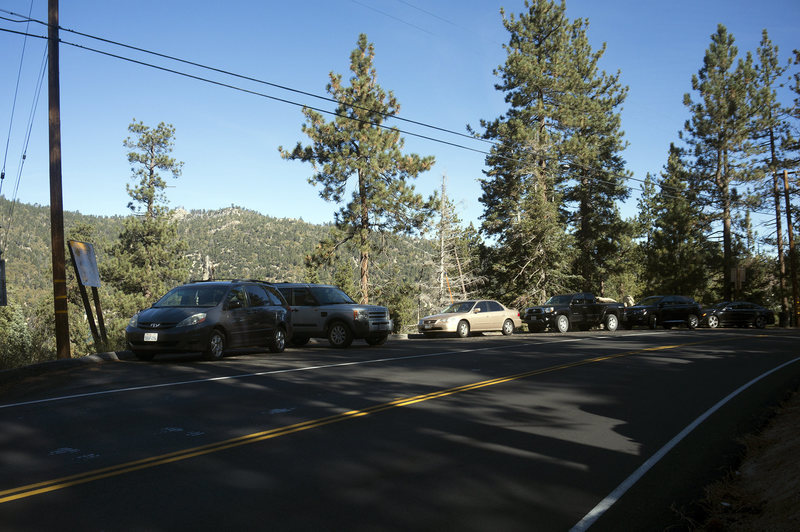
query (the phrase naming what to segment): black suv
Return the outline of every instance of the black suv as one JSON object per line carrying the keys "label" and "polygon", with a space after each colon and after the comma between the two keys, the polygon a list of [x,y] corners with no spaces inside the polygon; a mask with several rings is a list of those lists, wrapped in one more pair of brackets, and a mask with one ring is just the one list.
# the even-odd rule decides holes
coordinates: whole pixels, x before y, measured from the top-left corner
{"label": "black suv", "polygon": [[267,346],[271,352],[281,352],[292,333],[291,316],[286,300],[274,286],[266,282],[247,280],[226,281],[199,281],[175,287],[149,308],[139,312],[130,320],[125,333],[128,346],[140,360],[152,360],[156,354],[166,352],[202,352],[207,360],[221,359],[226,348]]}
{"label": "black suv", "polygon": [[653,329],[660,325],[669,330],[674,326],[684,324],[692,330],[699,325],[699,318],[702,313],[701,306],[691,298],[677,295],[668,295],[666,296],[651,296],[644,299],[634,305],[625,309],[623,325],[626,329],[630,329],[635,325],[643,325]]}
{"label": "black suv", "polygon": [[293,327],[294,332],[291,341],[293,345],[301,346],[307,343],[311,337],[318,338],[327,338],[332,347],[344,348],[349,346],[354,339],[364,339],[369,345],[381,345],[386,341],[392,329],[392,323],[388,308],[382,306],[359,304],[354,301],[341,289],[332,285],[301,283],[274,283],[291,306]]}

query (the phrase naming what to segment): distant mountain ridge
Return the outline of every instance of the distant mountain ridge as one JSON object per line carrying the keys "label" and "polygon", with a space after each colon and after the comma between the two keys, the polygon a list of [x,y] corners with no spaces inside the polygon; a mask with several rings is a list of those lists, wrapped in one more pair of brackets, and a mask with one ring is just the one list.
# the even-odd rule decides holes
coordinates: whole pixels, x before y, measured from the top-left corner
{"label": "distant mountain ridge", "polygon": [[[174,210],[180,238],[187,244],[192,278],[201,279],[205,271],[213,269],[214,278],[253,278],[276,281],[301,281],[305,279],[304,259],[328,233],[330,225],[311,224],[300,219],[276,218],[234,205],[216,210],[186,210],[180,207]],[[0,195],[0,250],[4,249],[10,303],[31,304],[52,291],[50,228],[50,208],[46,206],[17,203],[13,206],[13,216],[9,222],[12,204],[10,200]],[[85,215],[78,212],[64,212],[65,238],[69,238],[71,230],[79,224],[87,224],[94,229],[93,243],[100,263],[103,259],[104,252],[118,237],[126,217]],[[394,274],[414,279],[419,273],[419,262],[425,254],[418,238],[391,236],[385,244]]]}

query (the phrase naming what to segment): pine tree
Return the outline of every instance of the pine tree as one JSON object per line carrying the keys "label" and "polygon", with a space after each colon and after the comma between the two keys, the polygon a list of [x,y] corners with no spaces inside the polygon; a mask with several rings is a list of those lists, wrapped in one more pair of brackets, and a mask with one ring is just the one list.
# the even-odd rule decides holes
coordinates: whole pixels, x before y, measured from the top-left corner
{"label": "pine tree", "polygon": [[[302,130],[313,142],[306,147],[299,143],[290,151],[279,148],[282,158],[311,162],[315,172],[308,182],[321,185],[320,197],[342,205],[335,217],[334,223],[338,233],[335,238],[325,243],[323,253],[330,254],[343,242],[354,241],[359,251],[361,303],[369,302],[369,274],[372,246],[370,237],[372,233],[410,234],[423,228],[430,218],[433,206],[433,198],[426,200],[414,190],[411,180],[432,167],[435,158],[403,153],[404,142],[398,130],[385,127],[384,122],[399,112],[399,105],[391,90],[387,93],[377,84],[374,63],[374,48],[361,33],[356,49],[351,53],[351,72],[350,86],[343,86],[341,75],[331,73],[327,90],[338,103],[334,121],[326,122],[321,114],[307,108],[303,110],[306,120]],[[349,202],[345,196],[349,183],[354,188]]]}
{"label": "pine tree", "polygon": [[757,146],[761,146],[760,153],[760,161],[767,178],[765,182],[764,201],[770,198],[774,207],[776,234],[774,242],[778,252],[778,294],[783,312],[787,312],[789,304],[786,282],[787,276],[783,240],[782,207],[782,191],[783,185],[779,170],[786,167],[785,141],[789,134],[789,126],[786,120],[786,111],[778,100],[776,89],[788,67],[780,66],[777,46],[770,41],[767,30],[763,30],[761,43],[757,51],[758,61],[755,67],[756,78],[754,84],[755,91],[754,104],[756,110],[753,127],[753,138]]}
{"label": "pine tree", "polygon": [[159,174],[159,170],[170,172],[176,179],[179,175],[182,164],[169,156],[173,148],[174,127],[161,123],[155,130],[134,121],[128,129],[136,137],[126,139],[124,145],[132,150],[127,156],[132,165],[132,179],[138,179],[137,187],[126,187],[132,199],[128,206],[135,213],[141,214],[127,218],[117,242],[110,247],[106,263],[100,266],[102,279],[124,294],[138,296],[148,303],[179,282],[185,281],[188,276],[188,262],[185,257],[186,244],[178,238],[176,225],[164,194],[166,183]]}
{"label": "pine tree", "polygon": [[658,190],[648,201],[651,211],[653,227],[648,240],[642,242],[647,293],[684,294],[700,299],[714,293],[715,284],[719,277],[712,266],[719,263],[715,244],[709,241],[706,232],[708,222],[698,197],[698,191],[693,188],[693,180],[683,161],[683,151],[671,144],[666,166],[658,182]]}
{"label": "pine tree", "polygon": [[[556,291],[582,288],[601,292],[609,261],[617,254],[616,237],[626,229],[615,203],[627,196],[620,153],[623,147],[618,108],[628,91],[619,84],[619,76],[598,71],[597,64],[605,50],[592,51],[586,35],[588,23],[581,19],[571,22],[566,16],[564,2],[556,3],[550,0],[525,1],[526,11],[517,16],[503,14],[503,22],[510,35],[506,62],[495,71],[502,81],[495,86],[504,93],[510,109],[498,119],[480,122],[485,129],[483,137],[497,141],[486,161],[490,169],[482,183],[484,211],[482,230],[495,241],[493,276],[507,279],[503,288],[513,296],[517,306],[537,301]],[[568,235],[568,223],[575,229]]]}
{"label": "pine tree", "polygon": [[708,205],[716,220],[721,221],[723,229],[723,257],[724,299],[730,299],[732,294],[730,272],[734,264],[733,222],[734,218],[736,185],[745,183],[752,177],[743,163],[751,154],[752,148],[749,140],[753,109],[751,103],[753,73],[752,58],[736,61],[738,53],[733,37],[721,23],[711,38],[711,43],[705,54],[703,67],[692,78],[692,89],[698,93],[699,101],[693,101],[690,94],[684,95],[684,104],[690,109],[691,117],[685,124],[686,140],[693,151],[699,184],[709,197]]}

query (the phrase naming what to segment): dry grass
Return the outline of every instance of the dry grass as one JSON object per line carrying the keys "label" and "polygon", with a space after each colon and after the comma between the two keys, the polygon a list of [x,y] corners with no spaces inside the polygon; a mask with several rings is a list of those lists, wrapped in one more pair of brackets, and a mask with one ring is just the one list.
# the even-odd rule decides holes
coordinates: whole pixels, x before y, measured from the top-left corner
{"label": "dry grass", "polygon": [[762,531],[779,532],[800,530],[800,393],[796,393],[780,407],[775,416],[760,434],[747,436],[743,440],[746,450],[746,454],[738,470],[706,488],[706,498],[702,503],[707,512],[707,519],[697,530],[712,532],[723,531],[740,532]]}

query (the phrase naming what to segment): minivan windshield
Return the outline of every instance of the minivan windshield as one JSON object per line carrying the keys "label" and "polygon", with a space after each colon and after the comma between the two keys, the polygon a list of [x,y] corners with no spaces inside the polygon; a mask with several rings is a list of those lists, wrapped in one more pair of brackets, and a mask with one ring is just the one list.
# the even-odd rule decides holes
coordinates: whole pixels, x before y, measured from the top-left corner
{"label": "minivan windshield", "polygon": [[216,306],[221,302],[229,287],[224,285],[189,284],[177,287],[170,291],[155,303],[151,306],[155,308],[176,307],[212,307]]}

